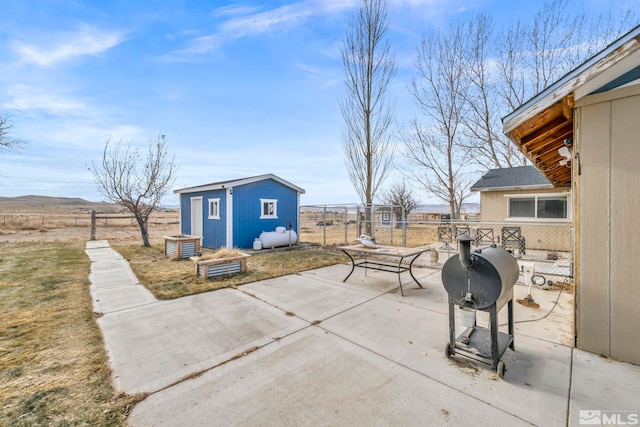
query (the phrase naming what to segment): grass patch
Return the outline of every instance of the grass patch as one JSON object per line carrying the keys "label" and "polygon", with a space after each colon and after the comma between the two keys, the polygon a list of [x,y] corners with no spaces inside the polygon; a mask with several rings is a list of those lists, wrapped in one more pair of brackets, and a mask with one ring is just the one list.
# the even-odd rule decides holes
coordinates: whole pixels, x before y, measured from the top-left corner
{"label": "grass patch", "polygon": [[[156,298],[164,300],[190,295],[272,278],[345,262],[345,255],[317,250],[305,249],[293,249],[255,252],[247,260],[247,272],[215,278],[207,279],[197,276],[194,262],[188,259],[173,259],[165,256],[163,243],[149,247],[145,247],[141,245],[113,245],[112,247],[128,260],[134,272],[140,281],[144,285],[153,293]],[[203,258],[215,257],[215,251],[203,248]]]}
{"label": "grass patch", "polygon": [[94,319],[88,281],[90,263],[84,251],[84,243],[51,242],[47,243],[0,243],[0,424],[22,426],[51,425],[126,425],[126,415],[140,397],[117,394],[111,383],[111,375],[100,331]]}

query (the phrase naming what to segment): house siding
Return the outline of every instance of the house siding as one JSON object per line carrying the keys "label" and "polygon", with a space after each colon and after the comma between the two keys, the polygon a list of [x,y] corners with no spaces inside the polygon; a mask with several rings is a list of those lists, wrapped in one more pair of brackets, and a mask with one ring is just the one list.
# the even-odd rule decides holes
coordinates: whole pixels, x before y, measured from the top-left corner
{"label": "house siding", "polygon": [[[507,195],[517,195],[553,193],[570,193],[570,187],[563,187],[561,188],[546,189],[524,190],[486,191],[482,191],[480,196],[481,212],[481,222],[503,222],[508,220],[509,201]],[[555,250],[568,252],[571,248],[571,231],[569,227],[563,227],[539,225],[534,227],[524,227],[522,232],[527,242],[527,249],[546,250]],[[568,224],[570,220],[559,222],[563,224]],[[494,231],[499,235],[499,227]],[[536,224],[535,220],[530,223]]]}
{"label": "house siding", "polygon": [[180,233],[182,234],[191,235],[191,215],[190,194],[180,194]]}
{"label": "house siding", "polygon": [[568,187],[561,188],[524,190],[487,191],[482,191],[480,196],[481,200],[481,221],[505,221],[508,216],[508,199],[505,195],[520,195],[533,194],[556,193],[569,193],[571,189]]}
{"label": "house siding", "polygon": [[[210,248],[219,248],[225,246],[226,232],[226,199],[224,190],[216,190],[212,191],[207,191],[181,194],[181,219],[181,234],[193,234],[193,230],[191,230],[191,199],[195,197],[202,197],[202,209],[203,235],[202,246]],[[220,219],[208,219],[209,203],[210,198],[219,198],[219,204]]]}
{"label": "house siding", "polygon": [[640,321],[640,294],[637,283],[638,217],[640,210],[640,176],[637,165],[640,153],[637,137],[640,133],[640,124],[637,113],[640,109],[640,89],[637,85],[583,98],[576,106],[577,151],[580,156],[580,174],[575,174],[577,215],[577,272],[576,276],[577,306],[576,316],[577,346],[582,349],[640,365],[640,342],[638,338],[637,326]]}
{"label": "house siding", "polygon": [[[298,196],[297,191],[270,179],[233,188],[233,211],[234,219],[233,226],[234,246],[241,248],[250,248],[255,238],[259,237],[260,233],[264,231],[274,231],[276,227],[281,226],[298,230]],[[262,206],[259,199],[277,199],[277,219],[260,219]]]}

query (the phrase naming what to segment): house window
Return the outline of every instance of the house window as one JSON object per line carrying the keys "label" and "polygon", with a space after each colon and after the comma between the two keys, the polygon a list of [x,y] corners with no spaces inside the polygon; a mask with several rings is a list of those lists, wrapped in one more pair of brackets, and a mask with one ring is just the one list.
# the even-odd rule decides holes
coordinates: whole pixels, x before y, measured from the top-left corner
{"label": "house window", "polygon": [[208,219],[220,219],[220,200],[219,198],[216,198],[212,199],[208,199],[209,205],[209,212]]}
{"label": "house window", "polygon": [[506,196],[509,198],[508,209],[508,218],[515,219],[517,218],[553,220],[562,219],[568,219],[568,195],[564,194],[544,194],[546,195],[516,196]]}
{"label": "house window", "polygon": [[277,219],[277,200],[273,199],[260,199],[261,207],[261,214],[260,219]]}

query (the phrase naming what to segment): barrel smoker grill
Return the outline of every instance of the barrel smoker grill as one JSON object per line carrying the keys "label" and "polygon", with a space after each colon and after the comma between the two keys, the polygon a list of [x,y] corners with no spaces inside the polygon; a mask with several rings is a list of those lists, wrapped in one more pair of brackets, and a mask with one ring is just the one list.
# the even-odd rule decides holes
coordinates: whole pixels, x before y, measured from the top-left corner
{"label": "barrel smoker grill", "polygon": [[[471,243],[473,239],[466,234],[459,238],[460,249],[459,256],[449,258],[444,265],[442,271],[442,282],[448,294],[450,339],[445,348],[446,357],[451,357],[457,353],[490,365],[502,379],[505,369],[504,363],[500,359],[508,347],[514,350],[513,327],[513,286],[517,282],[519,274],[518,264],[511,254],[505,250],[494,245],[476,249],[471,253]],[[506,303],[508,307],[508,333],[500,332],[498,328],[498,313]],[[475,311],[489,312],[489,329],[475,325]],[[455,306],[459,307],[464,326],[467,326],[466,330],[456,338],[455,315]],[[474,315],[471,321],[464,321],[468,314]]]}

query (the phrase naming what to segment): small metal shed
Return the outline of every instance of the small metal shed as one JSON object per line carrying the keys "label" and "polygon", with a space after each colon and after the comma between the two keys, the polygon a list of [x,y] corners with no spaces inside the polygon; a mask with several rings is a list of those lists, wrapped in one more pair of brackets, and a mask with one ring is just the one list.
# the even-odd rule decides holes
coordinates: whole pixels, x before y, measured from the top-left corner
{"label": "small metal shed", "polygon": [[175,190],[180,198],[180,233],[202,237],[202,246],[210,248],[251,248],[254,240],[264,231],[272,231],[279,227],[295,230],[299,235],[299,207],[300,195],[305,193],[303,189],[273,174],[267,174],[251,177],[217,182]]}

